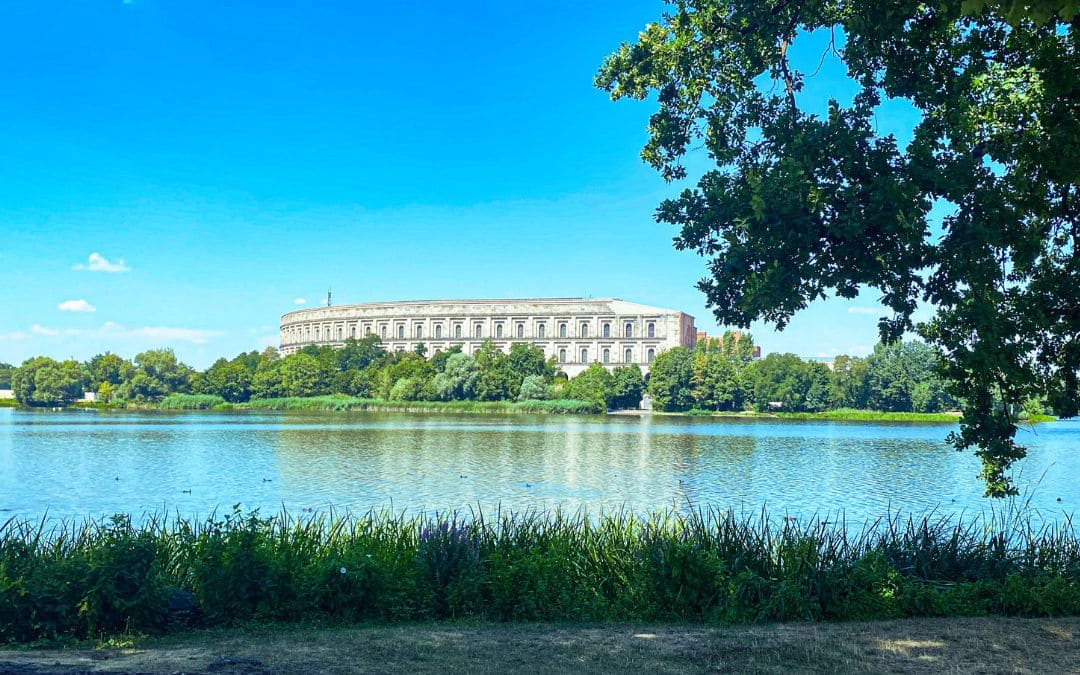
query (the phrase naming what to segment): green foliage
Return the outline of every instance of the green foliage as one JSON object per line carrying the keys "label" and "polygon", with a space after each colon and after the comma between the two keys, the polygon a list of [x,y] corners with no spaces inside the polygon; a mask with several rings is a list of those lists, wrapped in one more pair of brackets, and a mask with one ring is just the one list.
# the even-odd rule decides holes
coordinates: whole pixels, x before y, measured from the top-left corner
{"label": "green foliage", "polygon": [[[760,319],[783,328],[797,311],[830,294],[854,299],[864,287],[876,290],[887,313],[878,322],[883,343],[891,343],[914,329],[942,354],[940,368],[953,396],[964,403],[960,432],[952,438],[958,449],[973,448],[981,459],[989,496],[1015,494],[1007,469],[1026,452],[1015,442],[1016,410],[1031,397],[1043,400],[1061,417],[1080,413],[1080,313],[1076,312],[1080,270],[1076,223],[1080,217],[1080,109],[1066,105],[1080,89],[1080,49],[1076,0],[971,0],[933,3],[820,0],[763,3],[749,0],[693,0],[672,3],[672,10],[605,59],[595,82],[615,99],[657,97],[642,157],[668,180],[687,178],[683,156],[698,145],[715,164],[689,188],[658,206],[657,219],[680,228],[674,244],[707,258],[708,275],[698,283],[719,324],[746,327]],[[858,90],[849,106],[832,99],[822,111],[800,96],[807,74],[793,70],[788,53],[815,31],[844,36],[844,49],[830,52]],[[920,113],[903,146],[879,129],[874,116],[885,98],[908,100]],[[910,394],[910,406],[933,408],[941,392],[925,389]],[[921,301],[936,309],[936,315],[916,327],[913,314]],[[934,207],[947,211],[940,226],[931,222]]]}
{"label": "green foliage", "polygon": [[141,401],[159,401],[166,396],[173,393],[188,393],[193,372],[189,367],[179,362],[172,350],[162,349],[160,350],[149,350],[136,355],[133,369],[130,376],[120,386],[121,397],[128,400]]}
{"label": "green foliage", "polygon": [[26,361],[12,374],[12,386],[16,399],[20,404],[28,406],[62,406],[67,405],[82,397],[87,380],[85,371],[79,362],[70,360],[59,362],[47,357],[36,357]]}
{"label": "green foliage", "polygon": [[547,398],[548,392],[548,387],[542,375],[527,375],[523,380],[518,396],[518,401],[535,400],[543,400]]}
{"label": "green foliage", "polygon": [[645,387],[644,379],[640,368],[636,363],[628,366],[616,367],[612,374],[612,387],[609,402],[610,407],[614,409],[635,409],[640,407]]}
{"label": "green foliage", "polygon": [[916,616],[999,615],[1056,616],[1080,614],[1080,543],[1070,526],[1036,528],[1015,514],[986,521],[890,517],[854,531],[818,520],[774,519],[713,510],[635,515],[628,512],[567,515],[561,512],[433,517],[374,511],[361,516],[263,517],[257,512],[245,514],[237,507],[228,515],[200,521],[154,518],[137,527],[125,516],[77,527],[10,521],[0,527],[0,643],[96,637],[132,631],[153,633],[168,629],[170,588],[195,595],[202,625],[225,625],[249,620],[296,621],[420,620],[447,617],[493,620],[652,621],[738,622],[817,619],[869,620]]}
{"label": "green foliage", "polygon": [[12,389],[12,377],[16,367],[7,363],[0,362],[0,389]]}
{"label": "green foliage", "polygon": [[647,391],[652,398],[654,408],[663,411],[679,411],[689,409],[693,403],[691,385],[694,357],[692,351],[682,346],[658,354],[651,366]]}
{"label": "green foliage", "polygon": [[611,408],[615,382],[613,375],[599,363],[593,363],[584,371],[569,381],[564,390],[564,395],[568,398],[593,402],[604,410]]}

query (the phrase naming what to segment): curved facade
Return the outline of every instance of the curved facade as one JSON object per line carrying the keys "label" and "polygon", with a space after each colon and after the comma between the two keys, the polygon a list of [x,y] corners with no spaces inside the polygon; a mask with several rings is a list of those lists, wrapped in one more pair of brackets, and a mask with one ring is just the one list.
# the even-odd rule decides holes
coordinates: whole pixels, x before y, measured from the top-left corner
{"label": "curved facade", "polygon": [[693,347],[696,337],[694,317],[682,312],[613,299],[554,298],[543,299],[446,300],[373,303],[303,309],[284,314],[280,325],[280,351],[284,356],[309,345],[341,346],[349,338],[360,339],[371,334],[378,335],[387,351],[407,351],[423,343],[428,356],[460,344],[465,353],[473,354],[489,339],[506,352],[513,343],[527,343],[542,349],[546,356],[556,358],[561,369],[571,377],[586,369],[590,363],[599,362],[610,368],[635,363],[646,372],[656,354],[676,346]]}

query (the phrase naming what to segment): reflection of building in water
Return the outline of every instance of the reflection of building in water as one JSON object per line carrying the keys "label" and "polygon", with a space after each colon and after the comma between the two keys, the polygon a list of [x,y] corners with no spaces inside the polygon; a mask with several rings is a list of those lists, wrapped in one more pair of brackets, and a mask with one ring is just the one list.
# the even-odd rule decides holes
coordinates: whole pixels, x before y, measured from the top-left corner
{"label": "reflection of building in water", "polygon": [[280,331],[281,354],[292,354],[308,344],[342,346],[346,339],[377,335],[390,351],[409,351],[422,344],[430,355],[460,344],[466,353],[474,353],[489,339],[506,352],[514,342],[528,343],[542,349],[547,357],[555,357],[565,373],[574,376],[596,361],[610,367],[637,363],[645,372],[657,354],[677,346],[694,347],[696,334],[694,317],[682,312],[614,299],[546,298],[538,299],[450,300],[392,302],[320,307],[289,312],[282,317]]}

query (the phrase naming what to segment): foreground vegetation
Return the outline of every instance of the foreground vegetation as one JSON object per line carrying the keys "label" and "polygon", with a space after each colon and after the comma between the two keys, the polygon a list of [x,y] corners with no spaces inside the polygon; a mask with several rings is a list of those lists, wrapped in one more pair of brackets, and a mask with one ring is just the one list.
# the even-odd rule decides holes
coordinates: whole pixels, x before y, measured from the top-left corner
{"label": "foreground vegetation", "polygon": [[219,673],[228,668],[248,674],[392,672],[415,673],[645,673],[810,673],[1011,672],[1056,673],[1069,671],[1080,659],[1080,618],[1035,619],[986,617],[838,623],[801,623],[719,627],[660,624],[485,623],[473,621],[441,622],[388,626],[258,625],[200,630],[162,637],[125,640],[98,649],[0,650],[0,670],[32,675],[44,672],[95,672]]}
{"label": "foreground vegetation", "polygon": [[592,517],[554,513],[413,517],[377,511],[358,517],[265,517],[237,512],[200,522],[158,516],[137,527],[124,515],[105,522],[40,524],[10,521],[0,528],[0,642],[94,637],[127,631],[153,633],[184,625],[225,625],[245,621],[352,621],[370,619],[397,621],[471,617],[499,621],[683,621],[721,623],[816,619],[880,619],[906,617],[989,615],[1051,616],[1080,614],[1080,541],[1070,524],[1039,529],[1013,513],[989,520],[905,519],[894,517],[856,529],[823,521],[743,517],[730,512],[664,513],[638,517],[624,512]]}

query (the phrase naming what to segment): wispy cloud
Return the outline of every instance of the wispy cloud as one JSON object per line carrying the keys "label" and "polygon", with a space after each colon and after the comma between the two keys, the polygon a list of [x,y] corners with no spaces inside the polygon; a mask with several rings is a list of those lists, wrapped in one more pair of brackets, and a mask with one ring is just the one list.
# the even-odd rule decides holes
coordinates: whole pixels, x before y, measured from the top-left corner
{"label": "wispy cloud", "polygon": [[14,332],[0,333],[0,342],[11,341],[19,341],[24,340],[30,336],[26,331],[12,331]]}
{"label": "wispy cloud", "polygon": [[96,333],[105,336],[153,340],[161,342],[189,342],[195,344],[205,344],[212,338],[221,334],[220,331],[175,327],[152,326],[132,328],[128,328],[113,322],[106,322]]}
{"label": "wispy cloud", "polygon": [[60,335],[61,331],[58,329],[45,327],[35,323],[30,328],[30,333],[34,335],[45,336],[55,336]]}
{"label": "wispy cloud", "polygon": [[170,343],[185,342],[196,344],[205,344],[215,337],[223,334],[222,331],[178,327],[150,326],[129,328],[117,323],[109,321],[97,328],[89,329],[70,328],[62,329],[47,327],[35,323],[25,332],[20,331],[0,335],[0,339],[13,340],[20,340],[31,335],[41,337],[73,336],[83,338],[98,338],[145,341],[165,345]]}
{"label": "wispy cloud", "polygon": [[307,300],[305,298],[299,297],[293,300],[295,305],[302,305],[306,304]]}
{"label": "wispy cloud", "polygon": [[851,306],[847,310],[848,314],[867,315],[879,315],[883,310],[879,307]]}
{"label": "wispy cloud", "polygon": [[124,260],[119,258],[114,261],[110,261],[99,253],[93,252],[88,257],[88,261],[84,264],[80,263],[73,266],[73,270],[85,271],[115,273],[131,271]]}
{"label": "wispy cloud", "polygon": [[78,312],[91,313],[96,311],[96,307],[83,299],[66,300],[58,305],[58,310],[66,312]]}

